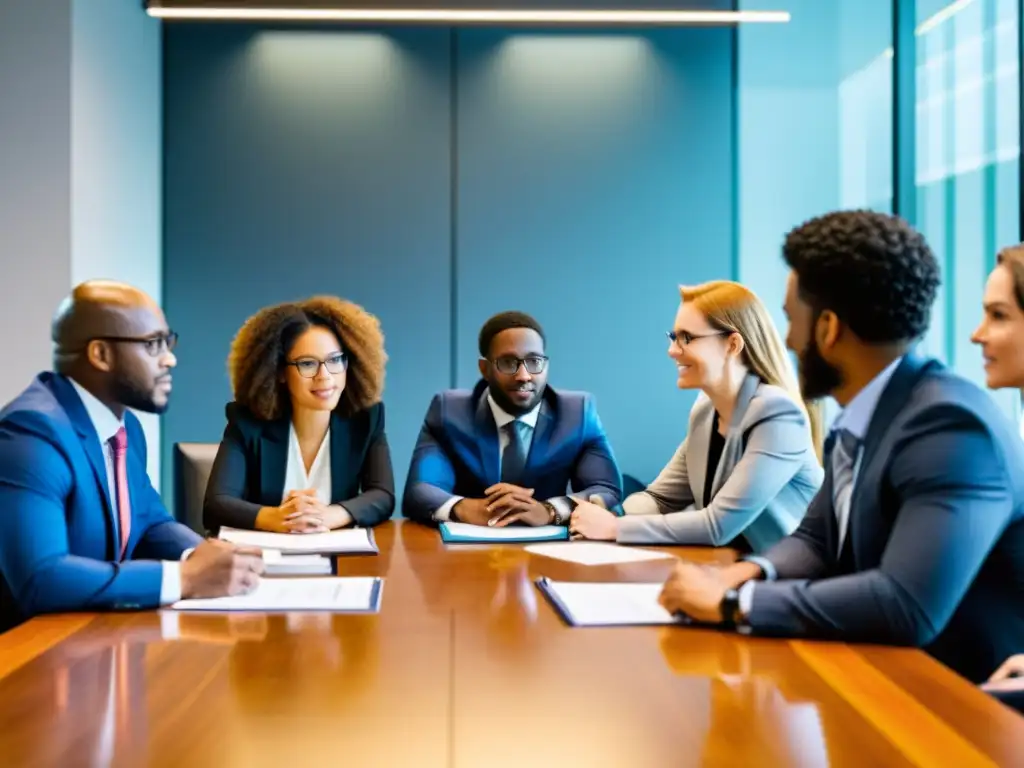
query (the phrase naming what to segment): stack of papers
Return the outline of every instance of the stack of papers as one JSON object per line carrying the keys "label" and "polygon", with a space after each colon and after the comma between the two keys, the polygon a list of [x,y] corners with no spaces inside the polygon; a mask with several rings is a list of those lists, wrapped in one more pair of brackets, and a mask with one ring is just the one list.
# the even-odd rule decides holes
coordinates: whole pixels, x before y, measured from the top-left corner
{"label": "stack of papers", "polygon": [[572,626],[612,626],[688,624],[687,618],[674,616],[659,605],[658,600],[662,587],[660,583],[593,583],[557,582],[542,578],[537,581],[537,585],[565,620]]}
{"label": "stack of papers", "polygon": [[378,549],[371,530],[362,528],[343,529],[322,533],[300,534],[276,533],[237,529],[229,527],[220,528],[219,538],[239,545],[278,550],[284,554],[378,554]]}
{"label": "stack of papers", "polygon": [[186,611],[249,611],[272,612],[311,611],[347,612],[379,612],[383,581],[378,577],[360,577],[326,578],[308,578],[280,579],[261,579],[255,590],[245,595],[207,599],[185,599],[173,604],[172,609]]}
{"label": "stack of papers", "polygon": [[608,543],[579,541],[581,542],[564,542],[532,545],[525,548],[528,553],[585,565],[621,564],[671,558],[672,556],[663,552],[630,548]]}
{"label": "stack of papers", "polygon": [[492,527],[453,522],[444,522],[439,525],[442,541],[450,543],[487,543],[502,542],[506,543],[569,540],[568,528],[560,526],[540,526],[536,527],[522,526]]}
{"label": "stack of papers", "polygon": [[316,554],[310,555],[294,555],[282,554],[279,550],[263,549],[263,558],[266,576],[320,575],[328,575],[332,573],[331,561],[328,557]]}

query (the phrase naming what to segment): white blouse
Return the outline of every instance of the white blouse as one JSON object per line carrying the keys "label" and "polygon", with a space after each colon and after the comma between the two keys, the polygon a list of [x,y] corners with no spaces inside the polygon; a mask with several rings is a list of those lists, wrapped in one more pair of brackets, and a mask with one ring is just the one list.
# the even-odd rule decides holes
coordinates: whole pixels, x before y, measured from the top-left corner
{"label": "white blouse", "polygon": [[290,491],[315,489],[317,498],[326,505],[330,505],[332,488],[330,438],[330,429],[325,435],[308,473],[306,471],[299,442],[293,425],[289,426],[289,446],[282,497],[282,503]]}

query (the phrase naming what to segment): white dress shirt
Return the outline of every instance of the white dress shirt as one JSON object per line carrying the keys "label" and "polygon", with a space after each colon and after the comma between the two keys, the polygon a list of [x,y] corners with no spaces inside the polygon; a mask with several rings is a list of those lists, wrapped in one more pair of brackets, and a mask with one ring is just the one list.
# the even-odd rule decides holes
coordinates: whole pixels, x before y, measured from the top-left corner
{"label": "white dress shirt", "polygon": [[[530,428],[524,440],[524,450],[528,456],[539,414],[540,403],[528,412],[517,417],[510,414],[498,405],[488,391],[487,400],[497,428],[499,441],[499,478],[501,458],[510,441],[508,430],[503,428],[513,421],[518,420]],[[465,497],[459,496],[453,496],[434,512],[434,519],[440,522],[449,520],[452,507]],[[558,511],[560,516],[567,518],[571,511],[565,500],[560,497],[548,500]]]}
{"label": "white dress shirt", "polygon": [[[79,396],[97,434],[105,460],[108,492],[113,512],[114,538],[116,543],[120,541],[118,500],[114,452],[110,441],[124,425],[123,420],[119,420],[108,407],[97,398],[72,379],[69,379]],[[162,573],[160,599],[161,605],[169,605],[181,599],[181,568],[180,561],[162,561]],[[182,556],[183,560],[192,552],[190,548]]]}
{"label": "white dress shirt", "polygon": [[[901,357],[891,363],[871,380],[847,405],[840,413],[835,422],[833,430],[846,430],[858,439],[862,445],[881,396],[903,358]],[[745,582],[739,590],[739,606],[742,614],[749,615],[754,597],[756,581]],[[774,580],[778,577],[774,566],[765,557],[749,556],[743,560],[754,563],[763,569],[765,580]],[[837,507],[834,511],[837,517],[839,547],[840,551],[848,529],[851,509],[847,507],[845,516]],[[858,451],[854,466],[853,481],[855,487],[861,463],[862,451]]]}
{"label": "white dress shirt", "polygon": [[308,473],[306,470],[300,444],[293,425],[289,425],[289,447],[286,464],[285,479],[282,495],[282,504],[291,491],[315,489],[317,498],[325,505],[331,505],[332,484],[331,465],[330,432],[328,428]]}

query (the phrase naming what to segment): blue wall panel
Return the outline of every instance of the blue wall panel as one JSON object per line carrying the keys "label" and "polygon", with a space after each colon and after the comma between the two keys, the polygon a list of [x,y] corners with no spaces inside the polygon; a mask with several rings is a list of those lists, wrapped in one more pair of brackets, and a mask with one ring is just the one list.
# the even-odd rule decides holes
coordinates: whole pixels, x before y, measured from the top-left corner
{"label": "blue wall panel", "polygon": [[459,385],[470,386],[476,378],[477,332],[484,319],[499,310],[522,309],[535,315],[547,332],[553,386],[592,391],[623,470],[649,482],[685,435],[692,394],[678,392],[664,332],[670,329],[679,300],[677,285],[732,277],[733,203],[731,32],[726,29],[678,29],[632,34],[514,34],[491,30],[460,30],[457,51],[457,353]]}
{"label": "blue wall panel", "polygon": [[450,377],[450,32],[441,29],[371,31],[262,30],[252,26],[168,26],[166,34],[165,309],[182,338],[172,408],[165,420],[164,457],[176,441],[218,441],[224,426],[223,406],[230,396],[225,362],[230,342],[240,323],[263,305],[320,293],[336,294],[360,303],[382,319],[390,360],[385,397],[397,481],[402,483],[419,422],[433,392],[448,385]]}

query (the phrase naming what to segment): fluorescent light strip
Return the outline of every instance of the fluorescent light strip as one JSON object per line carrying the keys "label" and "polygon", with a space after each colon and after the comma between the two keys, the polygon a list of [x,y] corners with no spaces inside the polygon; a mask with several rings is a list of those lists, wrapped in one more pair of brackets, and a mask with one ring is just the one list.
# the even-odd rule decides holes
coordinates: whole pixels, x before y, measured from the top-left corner
{"label": "fluorescent light strip", "polygon": [[947,20],[967,7],[972,4],[975,0],[956,0],[937,12],[920,24],[915,30],[916,35],[921,36],[942,24]]}
{"label": "fluorescent light strip", "polygon": [[784,23],[790,21],[790,13],[783,11],[606,10],[486,10],[454,9],[317,9],[271,8],[149,7],[146,12],[151,16],[164,19],[257,20],[452,23],[541,24],[627,24],[660,25],[766,23]]}

